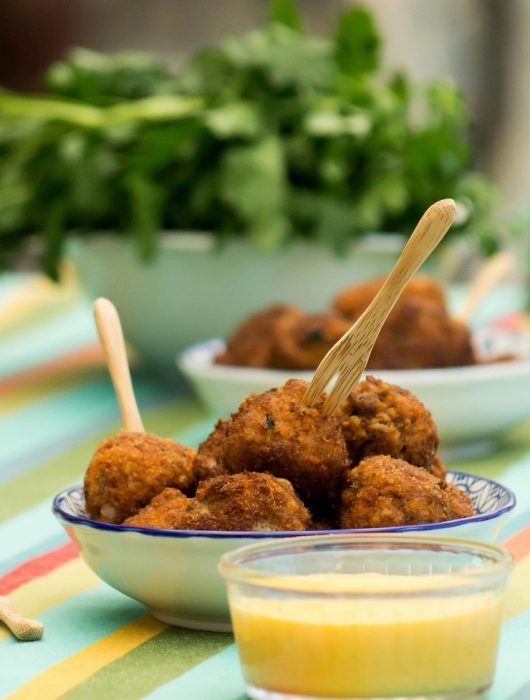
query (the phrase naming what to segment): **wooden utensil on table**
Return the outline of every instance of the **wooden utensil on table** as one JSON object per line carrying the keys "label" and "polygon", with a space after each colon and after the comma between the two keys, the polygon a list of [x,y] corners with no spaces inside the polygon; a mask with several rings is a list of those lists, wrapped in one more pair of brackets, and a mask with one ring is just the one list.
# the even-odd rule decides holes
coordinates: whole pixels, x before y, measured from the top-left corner
{"label": "wooden utensil on table", "polygon": [[516,261],[512,253],[506,251],[502,251],[491,257],[482,267],[472,281],[469,288],[461,311],[456,317],[467,324],[482,301],[493,288],[507,277],[516,267]]}
{"label": "wooden utensil on table", "polygon": [[33,619],[23,617],[14,611],[7,597],[0,596],[0,619],[20,641],[36,641],[42,638],[44,631],[44,625],[40,621]]}
{"label": "wooden utensil on table", "polygon": [[314,405],[334,375],[338,373],[337,380],[326,401],[323,408],[324,413],[332,414],[342,400],[348,395],[366,367],[372,350],[382,326],[406,285],[417,270],[439,243],[452,224],[456,208],[453,199],[445,199],[435,203],[424,213],[393,268],[379,292],[361,316],[327,354],[317,368],[302,403],[308,406]]}
{"label": "wooden utensil on table", "polygon": [[116,308],[108,299],[98,298],[93,305],[94,317],[99,337],[106,356],[109,371],[117,397],[124,427],[127,431],[144,433],[145,431],[134,394],[123,334],[119,317]]}

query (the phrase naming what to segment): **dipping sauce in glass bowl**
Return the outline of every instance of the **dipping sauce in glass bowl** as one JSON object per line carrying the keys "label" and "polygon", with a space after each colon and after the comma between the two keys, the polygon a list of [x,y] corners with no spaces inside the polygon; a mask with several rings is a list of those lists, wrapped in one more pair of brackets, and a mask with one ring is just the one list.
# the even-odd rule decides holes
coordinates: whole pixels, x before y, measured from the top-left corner
{"label": "dipping sauce in glass bowl", "polygon": [[304,537],[244,547],[221,557],[220,570],[227,583],[231,616],[248,695],[258,700],[393,698],[413,698],[460,699],[479,696],[492,684],[502,615],[503,595],[512,564],[510,554],[498,547],[463,539],[396,536],[336,536]]}

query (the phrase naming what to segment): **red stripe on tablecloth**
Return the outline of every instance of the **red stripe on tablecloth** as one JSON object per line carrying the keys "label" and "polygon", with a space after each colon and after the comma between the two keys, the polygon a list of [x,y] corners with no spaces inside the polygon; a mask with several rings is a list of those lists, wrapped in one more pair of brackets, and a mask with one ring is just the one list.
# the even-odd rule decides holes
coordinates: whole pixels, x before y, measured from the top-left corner
{"label": "red stripe on tablecloth", "polygon": [[39,577],[49,573],[63,564],[77,556],[77,550],[71,541],[55,549],[33,558],[23,563],[0,578],[0,595],[5,595],[19,587]]}
{"label": "red stripe on tablecloth", "polygon": [[516,561],[519,561],[530,554],[530,525],[517,533],[511,536],[501,544],[508,549]]}
{"label": "red stripe on tablecloth", "polygon": [[55,374],[98,362],[102,362],[104,358],[103,352],[99,343],[94,343],[69,353],[68,353],[36,367],[26,370],[0,381],[0,394],[7,393],[16,389],[30,382]]}

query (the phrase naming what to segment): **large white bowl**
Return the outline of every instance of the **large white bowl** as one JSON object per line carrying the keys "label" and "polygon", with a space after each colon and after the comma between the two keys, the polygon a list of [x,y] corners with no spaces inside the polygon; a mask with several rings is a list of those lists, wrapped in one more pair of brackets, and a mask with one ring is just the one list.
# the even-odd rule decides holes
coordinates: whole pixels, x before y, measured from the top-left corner
{"label": "large white bowl", "polygon": [[[523,359],[464,367],[414,370],[368,371],[385,381],[408,389],[424,403],[432,413],[438,428],[443,456],[447,458],[488,452],[497,438],[509,429],[530,417],[530,353],[528,349],[529,336],[525,334],[490,333],[477,334],[477,343],[485,349],[498,354],[513,352]],[[214,364],[214,357],[225,348],[223,341],[216,339],[190,347],[177,360],[178,366],[191,383],[202,401],[216,417],[227,417],[250,393],[259,393],[283,384],[292,377],[310,380],[314,372],[247,368]]]}
{"label": "large white bowl", "polygon": [[89,519],[85,511],[83,489],[79,486],[72,487],[58,494],[53,503],[54,512],[90,568],[104,581],[117,590],[147,605],[155,617],[167,623],[191,628],[217,631],[230,629],[229,613],[224,584],[217,570],[218,561],[223,554],[257,540],[336,533],[353,534],[358,533],[395,532],[431,535],[435,533],[488,542],[496,542],[508,515],[515,505],[515,495],[499,483],[469,474],[449,471],[448,480],[469,492],[477,515],[464,519],[424,525],[352,530],[300,532],[229,532],[161,530],[106,524]]}

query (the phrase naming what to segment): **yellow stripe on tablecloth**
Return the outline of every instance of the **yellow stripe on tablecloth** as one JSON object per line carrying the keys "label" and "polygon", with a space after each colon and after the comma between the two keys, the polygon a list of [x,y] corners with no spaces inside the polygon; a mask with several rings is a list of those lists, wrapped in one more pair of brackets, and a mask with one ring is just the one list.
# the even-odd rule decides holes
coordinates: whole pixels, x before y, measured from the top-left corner
{"label": "yellow stripe on tablecloth", "polygon": [[530,554],[519,561],[509,581],[506,599],[507,601],[505,611],[505,619],[510,619],[530,608]]}
{"label": "yellow stripe on tablecloth", "polygon": [[[101,580],[95,575],[81,559],[77,558],[60,566],[52,571],[21,586],[8,594],[9,599],[15,610],[26,617],[36,617],[46,610],[61,603],[77,594],[101,584]],[[2,625],[0,629],[0,642],[9,636],[8,632]]]}
{"label": "yellow stripe on tablecloth", "polygon": [[101,669],[134,649],[166,629],[167,625],[155,619],[149,614],[145,614],[134,621],[91,645],[62,662],[51,667],[34,678],[12,694],[8,696],[10,700],[54,700],[84,681]]}

